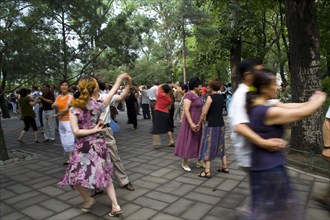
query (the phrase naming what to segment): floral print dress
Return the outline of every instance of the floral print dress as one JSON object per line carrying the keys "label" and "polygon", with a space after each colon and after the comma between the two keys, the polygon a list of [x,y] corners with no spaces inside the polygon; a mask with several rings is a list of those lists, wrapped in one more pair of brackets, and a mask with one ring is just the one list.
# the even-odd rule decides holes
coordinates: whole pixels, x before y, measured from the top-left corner
{"label": "floral print dress", "polygon": [[[72,186],[77,185],[92,189],[105,187],[112,183],[113,169],[109,151],[107,150],[105,140],[101,132],[82,137],[76,137],[74,149],[71,160],[66,170],[65,175],[60,183],[61,186],[68,185]],[[71,114],[75,114],[78,118],[78,123],[79,129],[92,129],[98,122],[101,113],[104,111],[105,107],[102,101],[91,99],[87,104],[86,108],[83,109],[72,107],[70,109]]]}

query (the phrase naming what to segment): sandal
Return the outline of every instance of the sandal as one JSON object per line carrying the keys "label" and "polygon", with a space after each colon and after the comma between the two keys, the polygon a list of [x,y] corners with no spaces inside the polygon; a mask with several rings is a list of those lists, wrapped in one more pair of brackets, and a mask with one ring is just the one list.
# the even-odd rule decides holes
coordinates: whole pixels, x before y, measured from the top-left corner
{"label": "sandal", "polygon": [[18,139],[16,140],[22,144],[24,144],[24,142],[20,139]]}
{"label": "sandal", "polygon": [[80,210],[83,212],[90,212],[91,208],[93,205],[94,204],[96,203],[96,200],[92,198],[90,198],[91,199],[87,202],[84,202],[83,206]]}
{"label": "sandal", "polygon": [[220,168],[216,170],[219,172],[229,173],[229,169],[226,167],[227,168],[221,168],[223,169]]}
{"label": "sandal", "polygon": [[112,217],[117,217],[121,215],[122,214],[122,210],[121,209],[117,211],[111,211],[108,215]]}
{"label": "sandal", "polygon": [[174,143],[170,143],[166,146],[170,147],[174,147],[175,146]]}
{"label": "sandal", "polygon": [[211,178],[211,172],[206,172],[204,171],[198,174],[198,176],[202,178],[209,178],[207,179]]}

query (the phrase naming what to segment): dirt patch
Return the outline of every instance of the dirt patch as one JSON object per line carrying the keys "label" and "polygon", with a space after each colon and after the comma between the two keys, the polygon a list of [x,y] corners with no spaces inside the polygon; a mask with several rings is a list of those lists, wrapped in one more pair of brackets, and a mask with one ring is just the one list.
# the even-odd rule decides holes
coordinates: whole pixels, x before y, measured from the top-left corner
{"label": "dirt patch", "polygon": [[0,166],[8,165],[10,164],[14,164],[22,161],[31,160],[39,157],[40,155],[33,153],[21,150],[8,150],[8,154],[10,159],[4,161],[0,160]]}

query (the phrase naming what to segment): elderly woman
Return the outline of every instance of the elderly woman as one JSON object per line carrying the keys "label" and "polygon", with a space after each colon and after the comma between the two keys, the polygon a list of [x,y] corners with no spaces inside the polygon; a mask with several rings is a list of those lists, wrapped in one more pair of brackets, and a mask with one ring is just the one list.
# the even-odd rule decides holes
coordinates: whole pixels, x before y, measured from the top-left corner
{"label": "elderly woman", "polygon": [[[205,170],[199,174],[199,177],[207,178],[211,178],[211,161],[215,159],[216,157],[220,157],[222,161],[222,169],[218,170],[227,173],[229,172],[227,165],[226,155],[225,150],[225,139],[224,141],[225,128],[222,113],[225,103],[224,97],[219,93],[220,88],[222,83],[218,80],[211,80],[209,83],[209,95],[206,100],[201,116],[198,123],[198,127],[203,125],[203,134],[199,154],[199,159],[204,161],[205,165]],[[203,122],[206,117],[206,121],[204,124]]]}
{"label": "elderly woman", "polygon": [[199,78],[194,77],[189,80],[189,89],[190,91],[185,94],[183,107],[184,109],[184,114],[182,119],[182,123],[180,127],[174,152],[174,155],[183,158],[182,168],[189,173],[191,169],[188,165],[188,159],[198,158],[199,150],[200,143],[202,135],[202,130],[198,125],[199,120],[202,112],[203,103],[199,95],[199,92],[201,88],[201,82]]}

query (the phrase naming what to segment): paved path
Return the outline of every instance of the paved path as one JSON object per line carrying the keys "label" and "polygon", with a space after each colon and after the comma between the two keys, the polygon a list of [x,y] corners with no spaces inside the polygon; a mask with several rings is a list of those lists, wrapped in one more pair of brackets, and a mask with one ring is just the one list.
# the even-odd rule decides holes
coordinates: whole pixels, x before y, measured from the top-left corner
{"label": "paved path", "polygon": [[[238,169],[227,132],[226,143],[230,174],[220,173],[216,171],[221,162],[217,160],[212,163],[212,178],[207,180],[197,176],[199,169],[194,168],[189,174],[182,169],[180,159],[172,155],[173,149],[166,146],[156,149],[152,149],[150,132],[151,120],[144,120],[138,115],[138,130],[133,130],[131,125],[126,125],[126,116],[125,112],[120,112],[118,119],[122,129],[115,135],[122,160],[126,170],[136,190],[131,192],[121,188],[116,184],[116,191],[118,199],[123,211],[122,219],[222,219],[227,220],[238,219],[236,208],[249,201],[249,187],[247,175]],[[21,120],[15,119],[2,120],[2,124],[8,149],[17,149],[37,154],[37,158],[14,164],[1,166],[0,181],[1,190],[0,197],[0,220],[29,219],[52,219],[56,220],[65,219],[116,219],[107,215],[110,210],[110,201],[105,194],[97,196],[97,202],[92,208],[91,212],[87,214],[81,213],[79,209],[82,200],[77,191],[72,191],[68,188],[60,189],[57,184],[64,174],[65,168],[62,164],[65,160],[57,133],[57,142],[35,144],[32,137],[32,132],[26,135],[24,145],[17,143],[17,137],[23,124]],[[317,203],[311,199],[312,192],[329,183],[329,179],[321,178],[294,170],[289,170],[300,201],[305,207],[307,211],[307,219],[316,220],[330,219],[329,212],[319,207]],[[189,166],[194,167],[196,161],[191,161]],[[164,145],[168,143],[163,136]]]}

